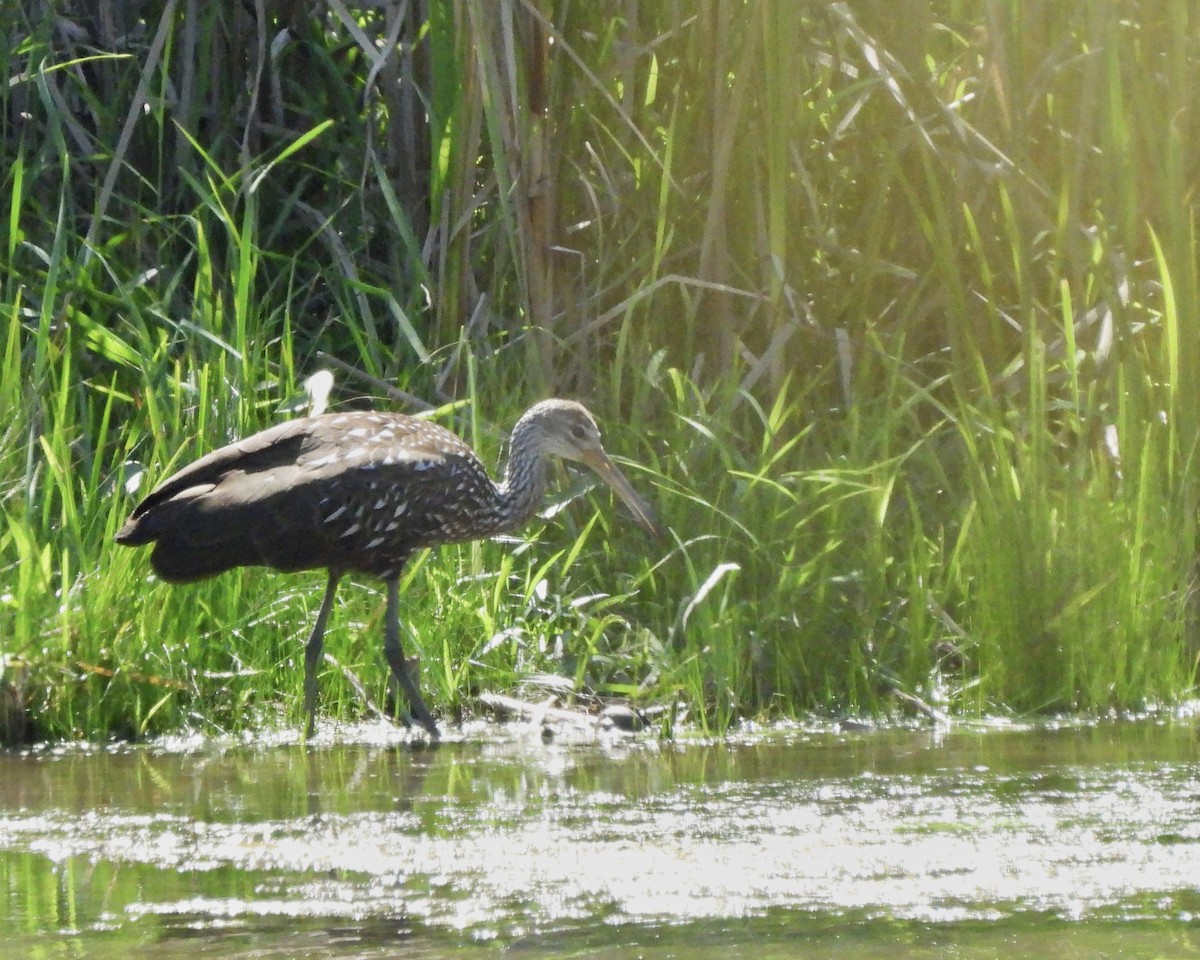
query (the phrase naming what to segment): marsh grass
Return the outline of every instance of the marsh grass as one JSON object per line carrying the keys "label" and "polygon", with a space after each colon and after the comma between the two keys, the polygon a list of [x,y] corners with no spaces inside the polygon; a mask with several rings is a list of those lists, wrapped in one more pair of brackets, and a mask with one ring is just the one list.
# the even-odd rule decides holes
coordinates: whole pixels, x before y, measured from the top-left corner
{"label": "marsh grass", "polygon": [[[143,552],[116,548],[111,537],[148,486],[207,450],[281,419],[303,376],[332,361],[340,406],[422,396],[493,465],[519,411],[550,389],[587,399],[635,485],[653,497],[671,534],[662,544],[644,539],[606,493],[564,473],[565,506],[519,541],[454,547],[416,558],[404,577],[404,617],[429,696],[447,715],[472,710],[474,694],[555,673],[578,692],[673,704],[714,731],[747,717],[940,712],[1141,710],[1194,692],[1200,650],[1194,617],[1199,258],[1194,218],[1197,63],[1189,3],[1179,0],[1125,10],[1034,2],[958,5],[896,19],[883,4],[694,3],[693,8],[461,3],[382,4],[367,12],[331,3],[318,19],[257,24],[247,6],[158,4],[99,23],[10,15],[0,118],[6,194],[0,238],[0,683],[20,692],[39,737],[145,736],[186,725],[217,731],[299,719],[300,649],[320,598],[322,576],[246,571],[180,589],[153,582]],[[380,589],[368,582],[343,589],[329,632],[321,711],[346,718],[386,702]]]}

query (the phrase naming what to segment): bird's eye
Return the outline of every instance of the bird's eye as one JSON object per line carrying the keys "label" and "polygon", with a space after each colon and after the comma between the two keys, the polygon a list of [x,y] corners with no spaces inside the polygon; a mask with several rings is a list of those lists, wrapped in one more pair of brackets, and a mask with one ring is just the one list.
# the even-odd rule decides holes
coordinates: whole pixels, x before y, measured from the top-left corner
{"label": "bird's eye", "polygon": [[585,428],[580,424],[576,424],[571,429],[572,436],[577,440],[582,440],[585,438],[586,434]]}

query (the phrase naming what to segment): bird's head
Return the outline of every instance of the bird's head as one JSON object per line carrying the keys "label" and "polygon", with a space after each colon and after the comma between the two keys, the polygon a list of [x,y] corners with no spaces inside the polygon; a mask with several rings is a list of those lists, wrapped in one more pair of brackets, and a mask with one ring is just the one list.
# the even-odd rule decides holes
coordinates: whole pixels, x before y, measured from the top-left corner
{"label": "bird's head", "polygon": [[603,449],[599,429],[593,416],[582,404],[570,400],[552,399],[539,402],[529,409],[514,428],[513,437],[514,444],[527,443],[532,450],[584,464],[600,476],[621,498],[641,525],[654,535],[660,535],[661,531],[650,507],[636,492],[626,478],[612,462]]}

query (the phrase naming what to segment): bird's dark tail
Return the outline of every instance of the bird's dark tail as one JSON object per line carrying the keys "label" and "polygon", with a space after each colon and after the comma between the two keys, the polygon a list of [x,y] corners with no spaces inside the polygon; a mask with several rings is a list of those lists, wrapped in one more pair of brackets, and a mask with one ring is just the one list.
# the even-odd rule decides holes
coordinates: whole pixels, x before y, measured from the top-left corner
{"label": "bird's dark tail", "polygon": [[129,546],[143,545],[152,542],[158,534],[151,530],[149,524],[143,522],[147,517],[142,516],[129,519],[114,537],[118,544]]}
{"label": "bird's dark tail", "polygon": [[286,513],[290,500],[278,508],[269,503],[245,502],[232,497],[215,502],[201,494],[157,502],[141,513],[136,513],[116,535],[117,542],[129,546],[153,544],[150,560],[155,573],[165,582],[182,583],[205,579],[240,566],[269,566],[286,572],[329,566],[329,560],[322,552],[322,541],[315,535],[305,535],[306,504],[293,504],[295,515]]}
{"label": "bird's dark tail", "polygon": [[157,504],[139,515],[132,516],[116,535],[115,540],[124,546],[154,545],[150,558],[155,573],[165,582],[182,583],[206,579],[238,566],[265,563],[254,548],[253,537],[247,537],[247,527],[235,517],[228,517],[224,523],[197,523],[195,501],[178,499]]}

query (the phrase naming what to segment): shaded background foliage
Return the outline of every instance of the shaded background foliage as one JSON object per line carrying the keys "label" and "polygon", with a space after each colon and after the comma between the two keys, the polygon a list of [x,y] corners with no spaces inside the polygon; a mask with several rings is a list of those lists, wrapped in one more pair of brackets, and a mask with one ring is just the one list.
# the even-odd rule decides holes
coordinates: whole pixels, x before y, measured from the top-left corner
{"label": "shaded background foliage", "polygon": [[[373,372],[390,378],[414,367],[413,333],[430,352],[460,340],[525,339],[519,358],[543,389],[589,388],[595,364],[625,321],[682,367],[719,375],[746,363],[750,382],[775,390],[790,373],[834,377],[837,331],[844,331],[847,357],[868,364],[874,336],[913,363],[949,350],[950,369],[969,369],[975,356],[997,377],[1023,352],[1025,321],[1055,317],[1064,277],[1081,284],[1088,302],[1121,310],[1137,294],[1138,266],[1151,260],[1148,224],[1177,241],[1190,227],[1179,198],[1195,180],[1193,139],[1186,4],[1132,5],[1127,18],[1092,5],[962,3],[914,6],[899,18],[886,4],[723,3],[594,6],[564,3],[193,3],[13,4],[7,25],[6,165],[22,160],[26,200],[46,212],[23,236],[44,251],[52,245],[35,230],[74,227],[88,240],[78,257],[106,259],[123,283],[175,266],[161,307],[170,318],[188,317],[196,280],[186,267],[208,217],[235,222],[253,204],[261,256],[254,296],[289,305],[303,352],[357,353],[342,321],[366,327],[380,345],[364,352]],[[406,336],[372,294],[328,282],[333,275],[390,292],[414,327]],[[1171,121],[1152,128],[1132,123],[1127,112],[1149,102]],[[37,255],[18,245],[11,268],[26,279],[38,275]],[[218,256],[233,259],[236,232],[206,228]],[[1002,268],[1018,243],[1026,273]],[[314,129],[313,140],[282,161],[277,158]]]}

